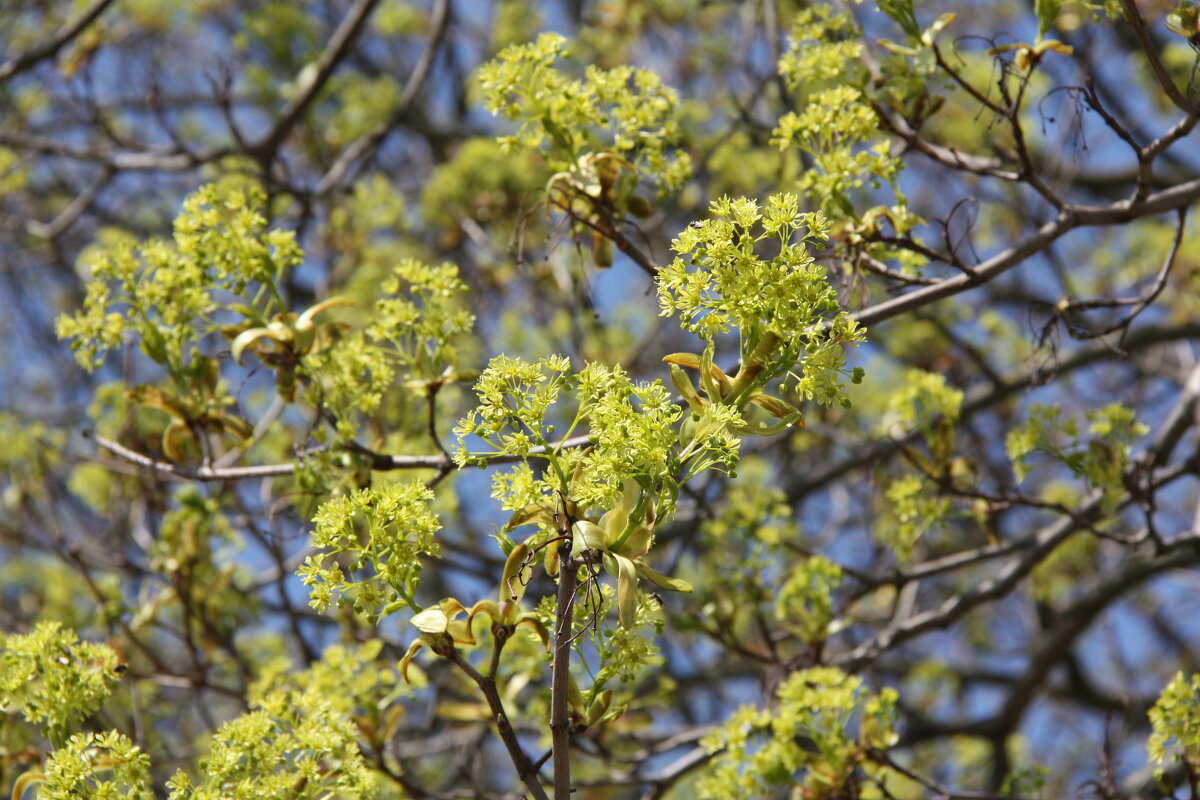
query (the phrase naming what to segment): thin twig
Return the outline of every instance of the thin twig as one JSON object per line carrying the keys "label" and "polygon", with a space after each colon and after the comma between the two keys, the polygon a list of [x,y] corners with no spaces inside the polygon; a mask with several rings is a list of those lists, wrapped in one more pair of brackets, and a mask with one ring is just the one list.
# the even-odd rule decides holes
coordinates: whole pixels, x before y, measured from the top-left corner
{"label": "thin twig", "polygon": [[65,24],[49,39],[0,64],[0,83],[48,58],[53,58],[59,50],[74,39],[91,24],[112,4],[115,0],[94,0],[94,2]]}
{"label": "thin twig", "polygon": [[260,140],[251,146],[250,151],[266,162],[270,159],[330,78],[338,65],[346,56],[353,42],[380,0],[358,0],[334,32],[318,60],[300,73],[296,80],[307,79],[306,71],[311,67],[315,70],[311,77],[282,111],[272,127]]}
{"label": "thin twig", "polygon": [[[189,481],[228,481],[282,477],[294,474],[296,462],[240,467],[226,467],[204,466],[193,468],[156,460],[105,437],[94,434],[89,434],[99,446],[122,460],[150,470],[160,476]],[[371,468],[378,471],[417,469],[451,470],[455,463],[444,455],[393,455],[378,453],[360,445],[343,445],[342,449],[367,457]],[[530,448],[527,455],[542,455],[555,449],[582,447],[590,442],[589,436],[585,434],[566,439],[548,447],[540,446]],[[515,463],[524,460],[525,456],[499,455],[488,459],[489,464]],[[299,458],[319,450],[315,449],[302,454]]]}
{"label": "thin twig", "polygon": [[437,0],[432,13],[432,24],[433,30],[425,50],[405,85],[397,105],[386,120],[368,133],[358,139],[345,149],[320,179],[313,191],[313,195],[318,197],[341,185],[353,175],[352,167],[368,153],[373,152],[393,128],[400,123],[409,112],[421,88],[429,74],[446,32],[449,18],[449,0]]}
{"label": "thin twig", "polygon": [[[1155,301],[1165,287],[1183,239],[1186,220],[1186,207],[1177,208],[1178,222],[1172,244],[1156,276],[1153,284],[1142,294],[1136,297],[1086,301],[1068,302],[1056,308],[1056,317],[1064,319],[1073,338],[1084,340],[1099,338],[1121,329],[1126,331],[1139,314]],[[1065,319],[1068,313],[1107,308],[1134,306],[1133,310],[1123,318],[1097,331],[1089,332],[1075,326]]]}
{"label": "thin twig", "polygon": [[26,230],[32,235],[49,240],[56,238],[68,228],[81,215],[87,210],[115,175],[115,170],[109,167],[104,167],[100,176],[73,200],[49,223],[32,220],[26,223]]}
{"label": "thin twig", "polygon": [[445,657],[457,666],[477,685],[488,704],[501,739],[505,746],[521,780],[537,800],[550,800],[538,779],[537,768],[521,746],[498,691],[495,680],[488,676],[483,675],[470,664],[447,638]]}
{"label": "thin twig", "polygon": [[1176,106],[1190,115],[1196,114],[1200,109],[1185,97],[1174,83],[1160,57],[1156,47],[1150,36],[1137,4],[1132,0],[1121,0],[1129,22],[1143,52],[1146,56],[1160,86]]}
{"label": "thin twig", "polygon": [[978,265],[972,274],[959,275],[861,310],[852,316],[861,324],[869,326],[987,282],[1021,263],[1070,231],[1083,226],[1099,226],[1123,224],[1136,219],[1186,207],[1200,198],[1200,178],[1153,194],[1141,201],[1125,200],[1103,206],[1066,206],[1055,219],[1043,225],[1032,235]]}

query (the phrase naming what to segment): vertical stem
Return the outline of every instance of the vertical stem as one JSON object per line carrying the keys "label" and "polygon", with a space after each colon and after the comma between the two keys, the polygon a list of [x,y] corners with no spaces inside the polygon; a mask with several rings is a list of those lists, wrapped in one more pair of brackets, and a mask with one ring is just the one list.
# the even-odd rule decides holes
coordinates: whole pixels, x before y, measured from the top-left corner
{"label": "vertical stem", "polygon": [[[538,780],[538,769],[524,751],[518,739],[517,734],[510,721],[498,691],[492,666],[486,676],[478,672],[450,643],[444,656],[457,666],[479,687],[487,702],[501,738],[517,771],[519,777],[529,790],[534,800],[550,800]],[[499,659],[497,654],[500,643],[496,642],[497,649],[493,651],[493,664]]]}
{"label": "vertical stem", "polygon": [[782,344],[782,336],[768,328],[761,336],[754,349],[741,366],[725,399],[730,405],[737,405],[744,393],[752,386],[764,367],[766,362]]}
{"label": "vertical stem", "polygon": [[551,725],[553,749],[554,800],[569,800],[571,792],[570,757],[569,751],[571,728],[568,703],[569,669],[573,622],[572,608],[576,589],[577,567],[571,555],[571,547],[568,533],[568,540],[558,546],[559,560],[558,589],[552,674]]}

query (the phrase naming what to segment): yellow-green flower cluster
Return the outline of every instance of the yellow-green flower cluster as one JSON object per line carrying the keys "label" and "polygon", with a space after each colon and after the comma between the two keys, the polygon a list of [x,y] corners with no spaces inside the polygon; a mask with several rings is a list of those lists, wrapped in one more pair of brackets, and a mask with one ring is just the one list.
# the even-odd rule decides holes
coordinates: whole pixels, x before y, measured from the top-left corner
{"label": "yellow-green flower cluster", "polygon": [[1076,475],[1085,478],[1090,485],[1105,491],[1105,505],[1111,508],[1124,494],[1123,481],[1133,443],[1149,429],[1143,424],[1137,422],[1135,412],[1116,402],[1100,409],[1089,410],[1085,415],[1090,424],[1087,437],[1080,433],[1077,420],[1070,418],[1060,419],[1061,408],[1036,405],[1031,407],[1029,419],[1010,431],[1006,439],[1006,448],[1018,480],[1024,480],[1032,469],[1031,456],[1041,451],[1064,464]]}
{"label": "yellow-green flower cluster", "polygon": [[318,557],[308,557],[298,573],[311,592],[311,606],[323,611],[335,602],[351,605],[355,611],[376,618],[413,603],[413,596],[420,583],[420,555],[438,555],[439,547],[435,537],[441,523],[427,505],[434,495],[425,485],[417,481],[388,484],[379,489],[364,489],[330,499],[319,508],[314,519],[313,545],[324,552]]}
{"label": "yellow-green flower cluster", "polygon": [[884,495],[890,507],[891,517],[882,519],[875,532],[875,538],[892,549],[899,560],[906,561],[911,558],[915,545],[922,536],[935,526],[943,524],[952,510],[949,499],[938,496],[936,487],[932,482],[918,474],[909,474],[892,481]]}
{"label": "yellow-green flower cluster", "polygon": [[64,629],[58,622],[42,622],[27,634],[0,634],[0,712],[18,712],[30,723],[42,723],[48,740],[56,744],[64,744],[69,734],[77,731],[81,721],[99,709],[112,692],[117,680],[118,657],[108,645],[80,641],[74,631]]}
{"label": "yellow-green flower cluster", "polygon": [[833,593],[840,583],[843,574],[840,566],[821,556],[815,556],[798,562],[793,566],[776,598],[775,615],[784,627],[795,631],[804,642],[812,644],[823,642],[830,634],[830,626],[833,619]]}
{"label": "yellow-green flower cluster", "polygon": [[520,456],[527,455],[532,447],[547,445],[546,434],[555,432],[553,426],[548,424],[547,415],[570,380],[570,361],[562,356],[550,356],[533,363],[501,354],[492,359],[474,386],[480,402],[456,427],[454,432],[460,443],[454,457],[460,467],[490,453],[471,453],[463,441],[470,436],[478,436],[498,453]]}
{"label": "yellow-green flower cluster", "polygon": [[885,748],[895,742],[893,731],[897,693],[888,687],[876,695],[868,694],[858,677],[848,675],[835,668],[821,667],[795,672],[777,689],[777,705],[770,710],[744,706],[732,715],[726,724],[709,735],[702,743],[715,755],[698,784],[699,796],[705,800],[738,800],[770,793],[777,789],[802,786],[804,796],[819,797],[857,796],[855,783],[861,779],[860,768],[870,768],[869,753],[872,748]]}
{"label": "yellow-green flower cluster", "polygon": [[304,371],[311,379],[308,391],[312,405],[324,405],[337,413],[339,433],[350,439],[356,429],[356,421],[350,412],[369,414],[376,411],[395,387],[398,371],[407,390],[424,397],[446,383],[461,379],[465,374],[457,371],[460,344],[473,328],[474,317],[466,308],[465,295],[467,288],[454,264],[429,265],[409,257],[400,261],[380,286],[386,294],[376,301],[371,324],[364,329],[344,331],[326,347],[304,357]]}
{"label": "yellow-green flower cluster", "polygon": [[465,308],[464,297],[468,287],[460,278],[457,266],[448,262],[432,267],[414,259],[405,259],[395,267],[391,276],[383,281],[382,288],[389,296],[377,301],[375,321],[367,331],[374,339],[390,342],[399,361],[415,373],[414,377],[432,380],[457,363],[457,340],[471,331],[475,317]]}
{"label": "yellow-green flower cluster", "polygon": [[[535,446],[545,448],[538,456],[549,460],[552,470],[545,480],[537,480],[528,466],[520,465],[494,480],[495,495],[511,510],[552,497],[557,491],[586,508],[608,508],[618,500],[625,480],[636,480],[655,493],[671,477],[675,467],[672,462],[680,412],[662,383],[632,381],[623,369],[589,362],[578,374],[571,374],[569,360],[556,355],[533,364],[503,355],[492,360],[475,387],[480,402],[455,429],[460,445],[455,454],[456,463],[465,465],[499,455],[526,457]],[[551,411],[566,390],[576,399],[574,415],[562,436],[585,425],[593,446],[583,452],[559,452],[551,447],[558,439]],[[492,447],[491,453],[468,450],[470,436],[477,436]]]}
{"label": "yellow-green flower cluster", "polygon": [[[217,327],[212,317],[225,293],[245,296],[248,290],[274,293],[274,285],[285,272],[301,263],[302,253],[290,231],[266,230],[266,220],[259,211],[266,198],[258,191],[221,193],[211,184],[188,196],[175,222],[173,241],[151,239],[139,245],[131,234],[113,233],[101,238],[107,240],[85,252],[80,262],[89,275],[83,311],[58,319],[58,336],[69,339],[80,364],[89,370],[100,365],[106,352],[119,346],[127,334],[136,338],[147,356],[176,373],[192,358],[197,340]],[[243,308],[252,319],[283,310],[279,303],[274,309]]]}
{"label": "yellow-green flower cluster", "polygon": [[[721,198],[710,203],[709,219],[691,223],[672,243],[672,249],[680,256],[659,273],[658,296],[663,316],[679,313],[684,328],[708,340],[734,326],[747,332],[772,328],[778,332],[803,332],[824,321],[824,315],[840,311],[836,294],[826,279],[826,271],[812,258],[807,244],[824,241],[828,225],[822,213],[799,213],[796,195],[784,194],[771,196],[765,209],[750,198]],[[759,248],[773,247],[776,253],[762,258]]]}
{"label": "yellow-green flower cluster", "polygon": [[126,737],[115,730],[102,733],[87,732],[74,734],[63,747],[55,750],[46,761],[44,779],[38,789],[37,796],[46,800],[149,800],[155,796],[150,786],[150,758]]}
{"label": "yellow-green flower cluster", "polygon": [[221,800],[232,797],[284,797],[303,800],[331,797],[373,798],[376,794],[375,780],[359,750],[359,730],[347,716],[338,712],[322,691],[275,691],[264,697],[255,709],[223,725],[213,737],[208,756],[200,760],[201,774],[195,781],[180,771],[168,782],[171,800]]}
{"label": "yellow-green flower cluster", "polygon": [[663,191],[677,190],[690,175],[691,163],[687,153],[676,148],[681,136],[675,117],[678,95],[650,71],[623,65],[609,71],[589,65],[583,80],[574,79],[555,68],[555,62],[566,55],[567,40],[557,33],[543,33],[534,43],[507,46],[496,59],[482,66],[478,75],[485,94],[485,108],[504,119],[520,123],[516,133],[499,139],[504,146],[540,148],[548,139],[556,168],[569,170],[579,167],[583,155],[608,151],[619,156],[655,181]]}
{"label": "yellow-green flower cluster", "polygon": [[887,427],[894,423],[923,428],[929,427],[935,419],[941,418],[953,421],[958,418],[963,398],[963,391],[948,385],[944,375],[914,369],[906,371],[898,389],[888,397]]}
{"label": "yellow-green flower cluster", "polygon": [[798,14],[790,39],[790,47],[777,64],[779,72],[798,99],[798,108],[779,119],[771,141],[782,150],[795,146],[809,156],[813,166],[801,176],[801,187],[823,210],[839,218],[847,216],[852,208],[847,194],[868,184],[872,186],[893,182],[901,166],[891,155],[879,129],[879,120],[865,93],[866,74],[861,64],[862,47],[858,30],[847,15],[831,13],[829,6],[818,6]]}
{"label": "yellow-green flower cluster", "polygon": [[1147,744],[1150,760],[1161,766],[1169,760],[1178,760],[1190,765],[1192,772],[1200,762],[1200,675],[1194,674],[1186,677],[1181,671],[1173,677],[1149,712],[1152,732]]}
{"label": "yellow-green flower cluster", "polygon": [[[633,479],[655,488],[672,477],[672,454],[678,437],[675,425],[682,411],[671,401],[670,394],[660,382],[634,382],[618,367],[608,370],[600,365],[590,364],[581,375],[580,409],[586,409],[590,438],[595,446],[582,457],[582,480],[576,482],[576,499],[587,507],[606,507],[615,502],[620,494],[623,481]],[[583,387],[585,375],[606,371],[609,379],[605,390],[590,396]]]}
{"label": "yellow-green flower cluster", "polygon": [[861,71],[862,45],[857,27],[849,14],[834,13],[829,5],[816,5],[797,14],[789,35],[789,48],[780,58],[777,68],[791,90],[802,90],[816,86],[824,86],[832,82],[859,79]]}
{"label": "yellow-green flower cluster", "polygon": [[780,343],[765,354],[759,368],[762,379],[781,376],[797,364],[802,368],[796,377],[798,394],[828,405],[841,397],[845,358],[843,345],[861,342],[865,333],[842,308],[822,266],[814,260],[808,245],[821,243],[827,236],[828,222],[823,213],[800,213],[796,194],[771,195],[764,208],[749,198],[721,198],[710,205],[710,219],[692,223],[671,244],[679,256],[658,274],[658,294],[662,316],[680,315],[682,327],[709,341],[735,327],[740,331],[743,363],[749,360],[767,333]]}

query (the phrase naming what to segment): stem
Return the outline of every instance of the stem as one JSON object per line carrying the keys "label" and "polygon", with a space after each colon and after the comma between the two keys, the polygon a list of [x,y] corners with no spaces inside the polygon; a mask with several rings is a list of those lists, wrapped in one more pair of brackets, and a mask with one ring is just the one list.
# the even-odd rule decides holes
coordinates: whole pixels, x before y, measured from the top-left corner
{"label": "stem", "polygon": [[767,360],[772,356],[782,343],[782,336],[768,328],[760,337],[754,349],[745,361],[735,378],[726,398],[728,404],[737,406],[742,400],[747,391],[752,387],[764,367]]}
{"label": "stem", "polygon": [[547,452],[552,454],[556,457],[560,455],[564,445],[570,438],[572,434],[583,418],[583,413],[584,409],[582,405],[577,410],[576,414],[565,434],[561,438],[557,446]]}
{"label": "stem", "polygon": [[535,800],[549,800],[548,796],[538,780],[538,770],[521,746],[498,692],[496,682],[492,674],[485,676],[478,672],[451,644],[447,658],[464,672],[479,688],[487,701],[502,740],[517,771],[519,777],[529,790]]}
{"label": "stem", "polygon": [[572,609],[576,588],[577,568],[572,558],[570,546],[559,546],[559,561],[558,588],[552,676],[551,723],[553,748],[554,800],[569,800],[571,792],[570,758],[569,749],[571,733],[568,697],[569,667],[572,636]]}

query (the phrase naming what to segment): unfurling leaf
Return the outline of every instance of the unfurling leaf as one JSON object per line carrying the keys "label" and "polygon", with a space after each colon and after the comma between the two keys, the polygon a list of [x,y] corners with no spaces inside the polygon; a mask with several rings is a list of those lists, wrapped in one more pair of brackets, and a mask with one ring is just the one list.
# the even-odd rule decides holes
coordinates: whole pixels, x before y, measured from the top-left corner
{"label": "unfurling leaf", "polygon": [[517,603],[523,597],[528,583],[532,576],[532,569],[528,562],[529,549],[527,543],[520,543],[515,546],[508,556],[505,565],[499,591],[501,603],[508,602]]}
{"label": "unfurling leaf", "polygon": [[612,266],[614,253],[613,244],[612,240],[597,231],[592,234],[592,250],[594,265],[600,269],[606,269]]}
{"label": "unfurling leaf", "polygon": [[638,574],[665,590],[686,593],[694,591],[691,583],[683,579],[667,576],[657,572],[641,561],[637,561],[636,566]]}
{"label": "unfurling leaf", "polygon": [[178,419],[169,424],[162,434],[162,446],[164,454],[172,461],[181,462],[185,460],[183,449],[184,443],[193,436],[188,424]]}
{"label": "unfurling leaf", "polygon": [[605,531],[594,523],[586,520],[580,520],[574,524],[572,540],[572,557],[577,558],[587,550],[606,550],[608,545]]}
{"label": "unfurling leaf", "polygon": [[605,560],[606,566],[610,557],[615,562],[617,575],[617,598],[618,614],[622,627],[632,628],[636,620],[637,600],[637,571],[633,561],[623,556],[615,554],[605,554]]}
{"label": "unfurling leaf", "polygon": [[690,378],[682,368],[676,364],[670,363],[669,368],[672,384],[689,405],[693,411],[698,412],[703,409],[704,401],[696,390]]}
{"label": "unfurling leaf", "polygon": [[790,423],[802,428],[804,427],[803,415],[801,411],[785,401],[775,397],[760,394],[751,398],[750,402],[760,406],[773,416],[782,419],[791,419]]}
{"label": "unfurling leaf", "polygon": [[505,525],[505,531],[528,524],[553,524],[553,510],[542,503],[531,503],[514,512]]}
{"label": "unfurling leaf", "polygon": [[465,607],[457,600],[453,598],[446,598],[434,606],[429,607],[414,615],[410,623],[423,633],[436,634],[449,632],[451,623],[457,616],[466,611]]}
{"label": "unfurling leaf", "polygon": [[701,357],[695,354],[689,353],[676,353],[665,356],[661,359],[663,363],[673,364],[693,369],[699,370],[701,366]]}
{"label": "unfurling leaf", "polygon": [[551,646],[550,632],[535,614],[527,613],[521,616],[518,620],[515,627],[519,628],[524,627],[531,628],[538,636],[546,650],[549,651]]}
{"label": "unfurling leaf", "polygon": [[408,673],[409,666],[413,659],[422,647],[426,647],[426,643],[423,638],[419,638],[411,644],[399,663],[400,670],[402,679],[407,683],[411,683]]}

